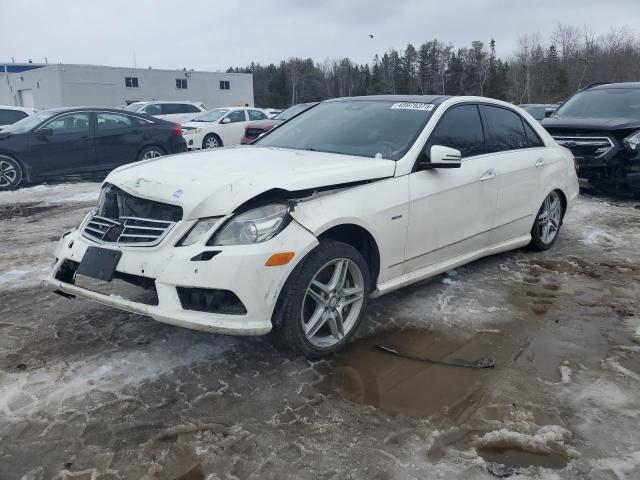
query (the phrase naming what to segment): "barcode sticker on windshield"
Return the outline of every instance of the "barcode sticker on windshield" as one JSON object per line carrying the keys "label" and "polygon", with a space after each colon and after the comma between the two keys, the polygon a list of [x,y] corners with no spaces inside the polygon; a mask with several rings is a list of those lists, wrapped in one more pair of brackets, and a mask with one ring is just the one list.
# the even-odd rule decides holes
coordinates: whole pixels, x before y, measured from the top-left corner
{"label": "barcode sticker on windshield", "polygon": [[431,111],[435,106],[434,104],[424,103],[402,102],[394,103],[391,107],[391,109],[397,109],[418,110]]}

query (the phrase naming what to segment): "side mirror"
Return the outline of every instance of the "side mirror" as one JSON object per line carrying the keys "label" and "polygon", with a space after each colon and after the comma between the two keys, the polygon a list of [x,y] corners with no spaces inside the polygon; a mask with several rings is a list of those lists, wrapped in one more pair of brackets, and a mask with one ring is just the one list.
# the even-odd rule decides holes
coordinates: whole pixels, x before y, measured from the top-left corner
{"label": "side mirror", "polygon": [[45,128],[41,128],[36,131],[36,134],[38,138],[44,139],[47,137],[51,136],[53,133],[53,129],[46,127]]}
{"label": "side mirror", "polygon": [[425,170],[439,168],[461,168],[461,153],[459,150],[439,145],[433,145],[430,149],[429,157],[431,161],[424,160],[419,162],[418,166],[420,170]]}
{"label": "side mirror", "polygon": [[227,124],[231,123],[231,121],[229,117],[227,117],[223,118],[220,122],[222,124]]}

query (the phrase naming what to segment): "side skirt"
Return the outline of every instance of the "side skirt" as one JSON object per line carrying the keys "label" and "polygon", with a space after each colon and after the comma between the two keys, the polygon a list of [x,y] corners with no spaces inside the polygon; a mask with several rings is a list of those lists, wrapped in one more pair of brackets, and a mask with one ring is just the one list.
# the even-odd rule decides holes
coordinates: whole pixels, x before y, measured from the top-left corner
{"label": "side skirt", "polygon": [[378,285],[376,290],[371,293],[370,297],[375,298],[401,288],[434,276],[449,270],[466,264],[483,257],[500,253],[519,248],[528,244],[531,240],[530,234],[519,237],[456,257],[407,273]]}

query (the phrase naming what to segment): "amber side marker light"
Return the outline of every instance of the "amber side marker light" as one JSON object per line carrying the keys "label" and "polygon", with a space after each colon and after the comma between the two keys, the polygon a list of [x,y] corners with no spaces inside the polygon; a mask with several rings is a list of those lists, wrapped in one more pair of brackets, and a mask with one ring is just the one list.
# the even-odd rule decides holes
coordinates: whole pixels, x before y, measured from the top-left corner
{"label": "amber side marker light", "polygon": [[283,252],[274,254],[266,261],[265,266],[278,266],[287,264],[294,257],[295,253],[293,252]]}

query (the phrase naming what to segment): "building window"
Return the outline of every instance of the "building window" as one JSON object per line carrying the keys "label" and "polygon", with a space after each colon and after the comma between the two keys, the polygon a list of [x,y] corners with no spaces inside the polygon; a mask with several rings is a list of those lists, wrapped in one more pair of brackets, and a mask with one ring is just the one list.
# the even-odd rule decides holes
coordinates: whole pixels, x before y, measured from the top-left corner
{"label": "building window", "polygon": [[127,88],[138,88],[139,84],[138,83],[138,78],[136,77],[125,77],[125,84]]}
{"label": "building window", "polygon": [[229,90],[230,88],[230,81],[226,80],[220,80],[219,85],[220,83],[220,89],[225,90]]}
{"label": "building window", "polygon": [[187,89],[187,79],[176,79],[176,88],[179,89]]}

